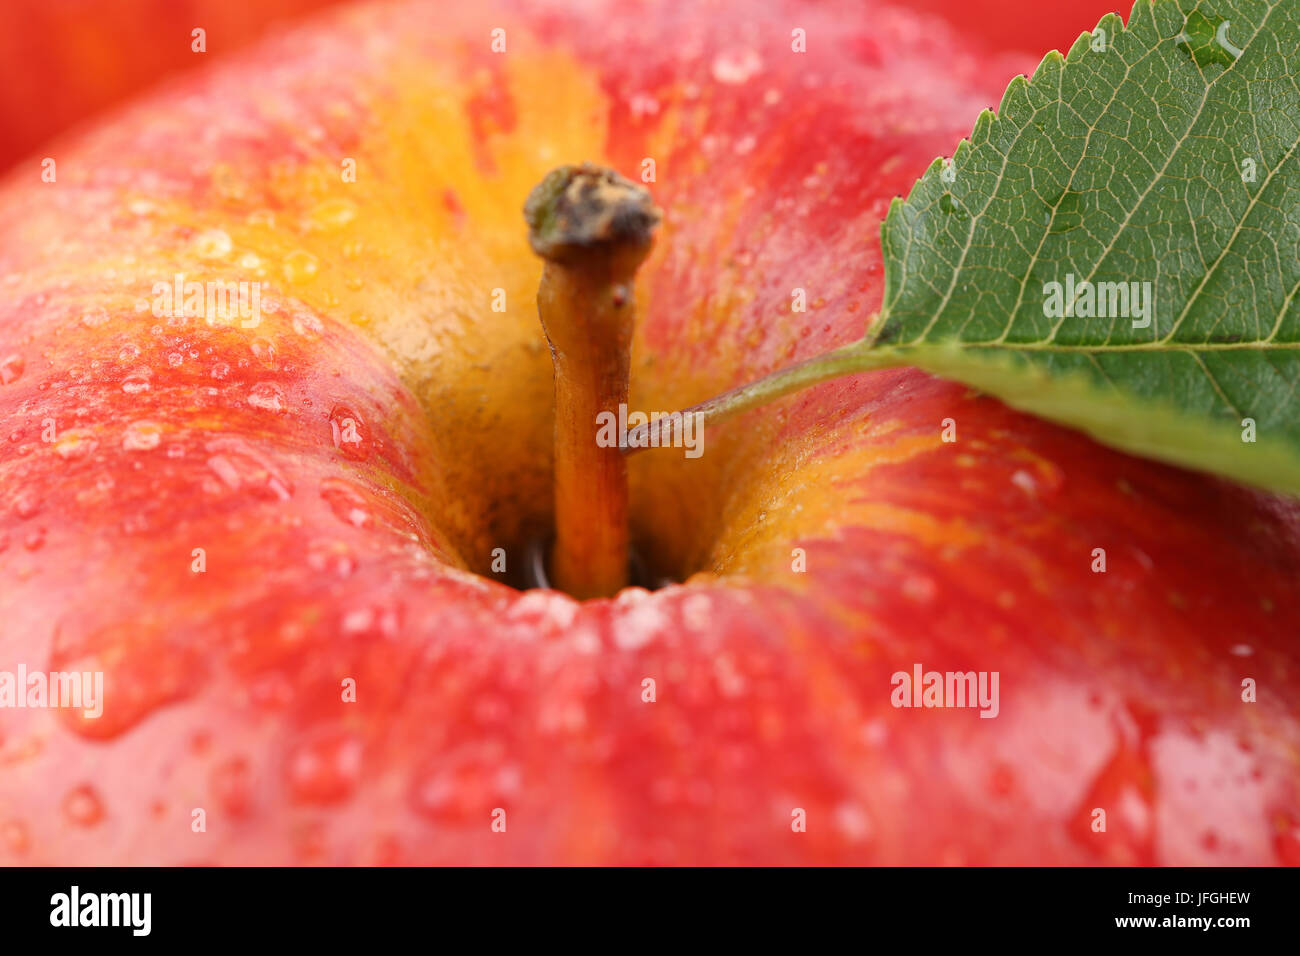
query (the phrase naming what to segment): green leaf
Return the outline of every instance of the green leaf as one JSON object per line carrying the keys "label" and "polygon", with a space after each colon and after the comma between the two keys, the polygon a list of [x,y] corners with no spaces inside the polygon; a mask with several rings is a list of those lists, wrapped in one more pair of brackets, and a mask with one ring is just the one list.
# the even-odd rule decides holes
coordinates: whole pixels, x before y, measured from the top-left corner
{"label": "green leaf", "polygon": [[[1127,24],[1110,14],[1065,55],[1049,53],[1030,80],[1013,79],[996,114],[984,112],[949,164],[937,159],[904,201],[895,200],[882,230],[887,272],[883,311],[856,352],[863,369],[896,359],[978,387],[1020,408],[1074,426],[1120,449],[1282,490],[1300,491],[1300,56],[1300,4],[1293,0],[1141,0]],[[1242,439],[1252,419],[1256,442]]]}

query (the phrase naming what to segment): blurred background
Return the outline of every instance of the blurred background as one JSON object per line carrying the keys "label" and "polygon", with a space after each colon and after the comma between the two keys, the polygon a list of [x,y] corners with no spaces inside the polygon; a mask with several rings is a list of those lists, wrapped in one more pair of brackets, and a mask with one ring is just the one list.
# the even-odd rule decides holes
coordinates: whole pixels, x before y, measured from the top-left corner
{"label": "blurred background", "polygon": [[[229,50],[245,46],[276,26],[313,10],[337,5],[350,0],[0,0],[0,151],[0,170],[8,170],[59,134],[170,75],[198,67]],[[1068,49],[1079,33],[1092,27],[1101,16],[1122,6],[1115,0],[1046,0],[1011,5],[1007,0],[897,0],[898,4],[935,13],[991,52],[1025,51],[1029,70],[1049,48]],[[191,53],[191,32],[196,26],[206,29],[207,55]],[[1126,17],[1130,0],[1122,0]]]}

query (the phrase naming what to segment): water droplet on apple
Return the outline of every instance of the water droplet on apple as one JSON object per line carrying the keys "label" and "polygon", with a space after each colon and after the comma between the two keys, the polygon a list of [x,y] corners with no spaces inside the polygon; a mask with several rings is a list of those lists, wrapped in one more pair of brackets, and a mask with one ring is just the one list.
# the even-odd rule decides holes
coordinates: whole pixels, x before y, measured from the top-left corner
{"label": "water droplet on apple", "polygon": [[25,369],[25,361],[20,355],[10,354],[0,360],[0,384],[7,385],[17,381],[22,375]]}
{"label": "water droplet on apple", "polygon": [[350,577],[357,568],[357,560],[345,543],[336,541],[314,541],[308,546],[307,559],[309,566],[318,573],[331,573],[340,578]]}
{"label": "water droplet on apple", "polygon": [[214,364],[209,373],[211,378],[219,381],[225,379],[229,376],[231,369],[229,363],[222,361]]}
{"label": "water droplet on apple", "polygon": [[480,752],[468,753],[440,764],[417,777],[411,791],[411,806],[416,813],[435,822],[456,825],[469,825],[490,819],[492,809],[509,800],[519,788],[519,771],[510,765],[502,766],[495,756],[497,748],[480,748]]}
{"label": "water droplet on apple", "polygon": [[146,420],[141,420],[129,424],[124,433],[122,444],[124,449],[130,451],[147,451],[155,448],[160,444],[162,433],[162,426],[158,423]]}
{"label": "water droplet on apple", "polygon": [[250,349],[257,360],[267,369],[274,369],[276,352],[275,347],[272,341],[263,337],[256,337],[250,343]]}
{"label": "water droplet on apple", "polygon": [[282,271],[285,278],[290,284],[303,284],[313,280],[319,269],[319,260],[312,254],[303,250],[297,250],[288,254],[282,262]]}
{"label": "water droplet on apple", "polygon": [[104,816],[104,810],[101,798],[95,789],[88,784],[84,784],[69,792],[65,797],[63,803],[64,813],[71,822],[81,827],[92,827],[101,822]]}
{"label": "water droplet on apple", "polygon": [[137,395],[149,390],[152,370],[146,367],[138,367],[130,372],[122,381],[120,390],[129,395]]}
{"label": "water droplet on apple", "polygon": [[205,447],[210,456],[206,463],[208,467],[230,491],[246,493],[265,500],[287,501],[292,495],[293,485],[268,459],[242,440],[234,437],[227,437],[210,440]]}
{"label": "water droplet on apple", "polygon": [[141,351],[139,347],[132,343],[128,343],[120,349],[118,356],[118,360],[122,362],[129,362],[135,360],[140,355]]}
{"label": "water droplet on apple", "polygon": [[178,352],[173,352],[168,355],[167,359],[169,367],[174,368],[178,367],[183,364],[184,359],[183,355]]}
{"label": "water droplet on apple", "polygon": [[1028,495],[1032,497],[1036,496],[1038,488],[1037,482],[1032,474],[1028,471],[1024,469],[1017,469],[1010,477],[1011,483]]}
{"label": "water droplet on apple", "polygon": [[14,496],[13,513],[21,520],[27,520],[39,513],[42,503],[39,495],[33,489],[23,489]]}
{"label": "water droplet on apple", "polygon": [[340,632],[349,639],[370,639],[377,640],[394,637],[399,633],[403,608],[399,603],[388,606],[370,605],[350,608],[343,613],[340,619]]}
{"label": "water droplet on apple", "polygon": [[271,412],[282,412],[286,410],[286,398],[283,390],[279,385],[269,382],[263,382],[256,385],[251,389],[248,398],[248,403],[254,407]]}
{"label": "water droplet on apple", "polygon": [[328,478],[322,481],[320,489],[321,497],[326,500],[334,514],[345,523],[357,528],[366,528],[373,525],[374,518],[368,501],[355,484],[344,479]]}
{"label": "water droplet on apple", "polygon": [[1065,482],[1065,475],[1063,469],[1053,462],[1044,458],[1033,456],[1032,469],[1018,469],[1011,477],[1012,483],[1029,495],[1041,501],[1049,501],[1061,491]]}
{"label": "water droplet on apple", "polygon": [[372,456],[372,446],[368,430],[358,415],[346,405],[335,405],[330,414],[330,421],[333,444],[345,457],[357,461],[366,461]]}
{"label": "water droplet on apple", "polygon": [[231,237],[224,231],[217,229],[211,229],[198,234],[193,241],[193,252],[202,259],[221,259],[229,255],[233,247]]}
{"label": "water droplet on apple", "polygon": [[286,764],[287,779],[292,799],[299,803],[322,805],[337,803],[347,799],[355,789],[361,775],[363,752],[362,743],[354,736],[331,732],[300,744],[291,751]]}
{"label": "water droplet on apple", "polygon": [[834,825],[841,835],[850,842],[860,843],[868,841],[872,837],[873,829],[870,817],[862,806],[855,802],[845,802],[838,805],[833,812]]}
{"label": "water droplet on apple", "polygon": [[614,624],[612,634],[614,642],[620,649],[628,651],[638,650],[659,638],[671,624],[663,603],[653,598],[650,592],[644,588],[633,586],[624,589],[616,597],[615,602],[619,615]]}
{"label": "water droplet on apple", "polygon": [[724,50],[714,58],[711,67],[712,76],[716,81],[725,85],[736,85],[745,83],[762,69],[762,60],[756,51],[751,49],[736,50]]}
{"label": "water droplet on apple", "polygon": [[42,528],[38,528],[29,532],[24,538],[23,544],[26,549],[33,552],[38,550],[44,545],[46,538],[46,529]]}
{"label": "water droplet on apple", "polygon": [[312,210],[308,218],[308,225],[312,228],[328,231],[336,230],[345,226],[354,220],[357,214],[357,207],[350,200],[339,198],[334,198],[321,203]]}
{"label": "water droplet on apple", "polygon": [[291,324],[295,333],[307,339],[314,339],[320,336],[324,329],[323,323],[313,314],[306,312],[295,312],[292,317]]}
{"label": "water droplet on apple", "polygon": [[83,325],[90,328],[96,328],[104,325],[110,321],[110,317],[107,311],[103,307],[98,307],[85,311],[81,318]]}
{"label": "water droplet on apple", "polygon": [[81,607],[68,615],[69,627],[61,620],[56,626],[49,667],[53,671],[103,673],[102,712],[97,718],[76,707],[60,709],[57,714],[65,727],[82,738],[102,741],[117,737],[164,706],[186,698],[197,690],[206,674],[198,659],[205,630],[198,624],[185,636],[197,642],[191,646],[176,634],[174,621],[159,615],[150,607],[132,608],[95,627],[90,625],[86,616],[101,613],[99,608]]}
{"label": "water droplet on apple", "polygon": [[639,119],[645,116],[657,114],[660,110],[660,104],[657,98],[648,93],[640,92],[629,97],[628,105],[633,117]]}
{"label": "water droplet on apple", "polygon": [[1148,739],[1154,731],[1151,721],[1131,707],[1118,714],[1115,735],[1115,748],[1108,762],[1101,768],[1075,813],[1070,830],[1073,838],[1095,852],[1098,848],[1097,834],[1092,831],[1095,808],[1106,811],[1107,836],[1104,850],[1110,862],[1126,865],[1152,866],[1155,862],[1154,831],[1154,775],[1148,759]]}

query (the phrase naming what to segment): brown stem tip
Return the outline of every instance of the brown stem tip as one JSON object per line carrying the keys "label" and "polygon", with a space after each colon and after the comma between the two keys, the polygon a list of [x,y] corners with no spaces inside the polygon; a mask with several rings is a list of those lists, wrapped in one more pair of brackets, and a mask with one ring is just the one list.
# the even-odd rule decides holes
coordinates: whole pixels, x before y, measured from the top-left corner
{"label": "brown stem tip", "polygon": [[628,583],[627,483],[626,464],[618,446],[604,447],[597,443],[599,417],[627,402],[630,348],[634,319],[632,284],[636,270],[649,252],[661,217],[647,189],[592,163],[553,170],[531,193],[524,207],[531,247],[545,262],[538,293],[538,312],[553,355],[555,388],[555,488],[556,534],[550,573],[557,586],[580,598],[609,596]]}
{"label": "brown stem tip", "polygon": [[602,248],[648,249],[662,216],[648,190],[607,168],[585,163],[579,166],[564,166],[551,171],[529,195],[524,208],[532,249],[547,261],[566,261],[596,254]]}

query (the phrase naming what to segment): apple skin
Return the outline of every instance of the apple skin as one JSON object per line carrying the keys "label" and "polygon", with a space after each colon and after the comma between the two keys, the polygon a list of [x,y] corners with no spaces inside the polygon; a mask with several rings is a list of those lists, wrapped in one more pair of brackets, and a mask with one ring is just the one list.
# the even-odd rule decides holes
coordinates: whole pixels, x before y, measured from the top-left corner
{"label": "apple skin", "polygon": [[[0,170],[5,170],[68,128],[139,92],[166,76],[205,64],[207,59],[241,47],[282,21],[342,0],[6,0],[6,20],[19,28],[0,31],[0,131]],[[909,7],[943,17],[971,42],[984,44],[993,54],[1010,49],[1037,53],[1055,47],[1067,48],[1083,24],[1093,23],[1115,7],[1109,0],[1075,0],[1068,9],[1052,5],[1023,5],[1012,18],[1005,16],[1005,0],[910,0]],[[203,55],[191,51],[191,31],[198,25],[207,30],[208,48]]]}
{"label": "apple skin", "polygon": [[[22,169],[0,185],[0,477],[0,669],[103,670],[107,690],[102,718],[65,710],[0,710],[0,862],[24,864],[526,863],[1263,864],[1300,862],[1298,654],[1300,519],[1294,502],[1130,457],[910,369],[834,381],[710,431],[702,459],[651,451],[632,459],[633,533],[640,549],[685,584],[580,604],[557,592],[517,592],[489,579],[494,547],[514,561],[549,524],[550,370],[532,300],[540,267],[527,248],[519,207],[529,188],[554,164],[591,158],[634,175],[653,156],[666,227],[639,286],[632,407],[671,410],[858,336],[881,296],[880,218],[934,156],[949,152],[1010,78],[1002,63],[972,54],[938,22],[855,2],[811,7],[731,0],[688,11],[621,3],[350,7],[138,103],[58,153],[57,184]],[[253,329],[151,315],[152,286],[186,278],[260,280],[278,307]],[[1000,672],[1000,713],[893,708],[891,674],[924,668]],[[359,422],[359,442],[335,441],[342,419]],[[791,315],[791,289],[806,289],[809,312]],[[807,30],[808,54],[790,53],[792,28]],[[507,30],[508,53],[489,52],[494,27]],[[1107,832],[1091,831],[1093,808],[1107,810]],[[343,159],[356,159],[357,182],[341,182]],[[958,441],[940,441],[943,419],[956,421]]]}
{"label": "apple skin", "polygon": [[[146,88],[167,74],[204,65],[207,58],[245,45],[276,22],[340,0],[259,0],[255,3],[221,0],[6,0],[4,11],[6,29],[0,32],[0,131],[0,170],[5,170],[47,142],[53,136]],[[192,32],[197,26],[206,30],[206,53],[192,51]]]}

